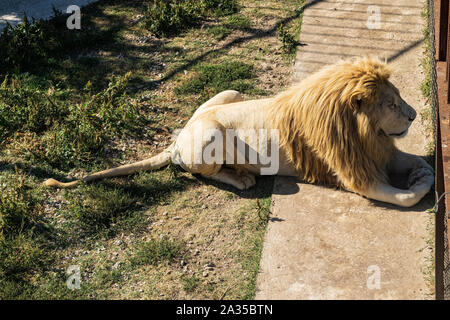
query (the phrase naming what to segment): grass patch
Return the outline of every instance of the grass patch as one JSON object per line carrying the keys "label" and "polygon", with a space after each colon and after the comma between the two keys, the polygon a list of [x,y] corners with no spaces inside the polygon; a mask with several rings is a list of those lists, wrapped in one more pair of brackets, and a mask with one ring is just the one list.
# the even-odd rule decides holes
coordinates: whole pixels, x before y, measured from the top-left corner
{"label": "grass patch", "polygon": [[278,37],[282,44],[282,50],[287,54],[291,54],[295,52],[297,47],[298,43],[295,39],[295,36],[287,31],[282,23],[279,27],[278,30]]}
{"label": "grass patch", "polygon": [[136,198],[129,194],[118,188],[111,189],[102,185],[86,185],[72,192],[68,193],[66,197],[69,202],[67,212],[75,217],[78,223],[77,224],[82,232],[95,237],[102,235],[107,236],[114,235],[118,224],[122,223],[133,214],[136,204]]}
{"label": "grass patch", "polygon": [[225,21],[224,25],[229,28],[232,29],[242,30],[245,31],[250,29],[251,27],[251,20],[247,17],[243,15],[239,14],[236,14],[229,16]]}
{"label": "grass patch", "polygon": [[20,174],[8,174],[0,176],[0,239],[10,238],[18,234],[29,231],[36,228],[43,227],[40,219],[42,215],[42,208],[38,194],[29,184],[24,175]]}
{"label": "grass patch", "polygon": [[41,272],[50,265],[51,260],[44,245],[28,234],[19,234],[18,236],[7,239],[0,240],[0,299],[22,299],[30,296],[35,289],[36,275]]}
{"label": "grass patch", "polygon": [[200,279],[196,276],[187,276],[182,278],[183,284],[183,288],[186,292],[190,293],[193,292],[199,287],[200,283]]}
{"label": "grass patch", "polygon": [[270,211],[271,201],[271,197],[267,197],[260,200],[257,200],[253,208],[241,214],[248,214],[248,212],[256,212],[256,217],[249,222],[248,220],[242,227],[242,231],[241,232],[244,239],[244,245],[241,249],[237,251],[237,256],[241,264],[243,269],[247,275],[248,281],[246,285],[240,288],[242,299],[253,299],[256,291],[256,280],[258,275],[264,237]]}
{"label": "grass patch", "polygon": [[68,15],[64,15],[59,12],[54,12],[54,18],[48,21],[46,20],[31,21],[25,16],[23,22],[14,27],[9,24],[1,31],[0,38],[0,59],[1,63],[0,71],[0,75],[10,73],[29,72],[38,73],[50,67],[54,67],[57,61],[67,54],[83,46],[90,46],[94,44],[102,43],[105,39],[103,33],[96,28],[92,28],[92,24],[89,20],[85,20],[82,30],[69,30],[66,26],[66,20]]}
{"label": "grass patch", "polygon": [[148,7],[144,23],[147,29],[155,35],[164,37],[176,35],[185,30],[194,27],[211,15],[220,16],[224,16],[232,14],[239,10],[236,0],[154,0]]}
{"label": "grass patch", "polygon": [[139,245],[135,254],[130,261],[132,266],[136,267],[144,265],[155,265],[163,263],[170,263],[182,255],[184,251],[184,246],[181,242],[170,240],[166,235],[160,239],[154,239],[146,242]]}
{"label": "grass patch", "polygon": [[433,148],[428,147],[429,150],[428,153],[434,153],[434,130],[435,132],[433,117],[434,117],[432,104],[433,104],[432,74],[434,66],[434,53],[433,42],[431,38],[429,19],[428,6],[426,2],[422,11],[422,16],[425,21],[425,27],[423,31],[425,41],[424,42],[424,49],[423,56],[421,61],[422,67],[424,71],[425,76],[423,81],[421,84],[421,90],[424,97],[426,98],[428,107],[423,109],[422,113],[421,111],[422,122],[425,126],[426,130],[426,134],[433,137]]}
{"label": "grass patch", "polygon": [[254,69],[253,65],[237,61],[225,61],[219,64],[205,64],[198,66],[197,75],[192,79],[187,80],[175,89],[175,93],[180,94],[200,94],[204,100],[222,91],[232,89],[244,93],[250,93],[255,92],[255,85],[249,80],[255,77]]}
{"label": "grass patch", "polygon": [[208,31],[214,38],[218,40],[222,40],[231,34],[231,30],[228,27],[224,26],[214,26],[210,28],[209,27]]}
{"label": "grass patch", "polygon": [[9,136],[31,133],[38,140],[31,156],[59,168],[67,168],[93,161],[103,153],[106,142],[113,137],[130,134],[138,131],[143,119],[139,114],[137,107],[133,104],[125,94],[128,81],[132,74],[128,73],[125,75],[112,78],[107,88],[95,94],[91,93],[89,81],[86,87],[84,96],[80,97],[81,102],[74,104],[69,104],[64,100],[67,96],[67,92],[53,87],[45,89],[35,84],[34,77],[20,76],[6,77],[0,88],[0,139],[4,139]]}

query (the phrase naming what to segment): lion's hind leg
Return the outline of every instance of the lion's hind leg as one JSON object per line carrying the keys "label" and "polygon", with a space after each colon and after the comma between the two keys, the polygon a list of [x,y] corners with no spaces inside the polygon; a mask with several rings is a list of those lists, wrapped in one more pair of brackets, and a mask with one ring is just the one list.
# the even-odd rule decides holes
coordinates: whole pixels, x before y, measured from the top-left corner
{"label": "lion's hind leg", "polygon": [[233,169],[225,167],[222,167],[220,171],[212,175],[202,175],[203,177],[224,183],[231,185],[235,187],[240,190],[244,190],[248,189],[256,184],[256,179],[254,174],[249,173],[245,173],[239,174]]}
{"label": "lion's hind leg", "polygon": [[199,114],[206,109],[213,106],[232,103],[237,102],[243,101],[243,99],[241,95],[238,91],[234,90],[227,90],[219,93],[204,103],[198,108],[197,109],[192,117],[193,118],[197,115]]}

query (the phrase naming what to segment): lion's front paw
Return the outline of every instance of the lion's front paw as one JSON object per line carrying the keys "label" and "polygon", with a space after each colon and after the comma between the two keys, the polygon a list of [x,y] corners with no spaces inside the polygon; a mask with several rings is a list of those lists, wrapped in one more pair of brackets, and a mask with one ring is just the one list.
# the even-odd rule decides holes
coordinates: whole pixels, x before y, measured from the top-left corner
{"label": "lion's front paw", "polygon": [[243,190],[244,190],[248,189],[256,184],[256,180],[255,175],[249,173],[246,173],[239,175],[239,183],[241,187],[238,189]]}
{"label": "lion's front paw", "polygon": [[431,187],[434,183],[434,170],[430,167],[420,167],[414,169],[411,173],[408,178],[408,188],[415,193],[425,194],[429,191]]}

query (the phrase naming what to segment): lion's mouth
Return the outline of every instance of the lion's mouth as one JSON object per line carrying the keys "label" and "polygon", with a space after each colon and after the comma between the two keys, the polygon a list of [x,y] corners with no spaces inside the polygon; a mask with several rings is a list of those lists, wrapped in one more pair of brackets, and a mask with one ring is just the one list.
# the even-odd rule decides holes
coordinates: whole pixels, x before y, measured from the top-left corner
{"label": "lion's mouth", "polygon": [[397,133],[389,134],[389,136],[394,136],[399,137],[403,136],[407,133],[408,129],[405,130],[400,133]]}

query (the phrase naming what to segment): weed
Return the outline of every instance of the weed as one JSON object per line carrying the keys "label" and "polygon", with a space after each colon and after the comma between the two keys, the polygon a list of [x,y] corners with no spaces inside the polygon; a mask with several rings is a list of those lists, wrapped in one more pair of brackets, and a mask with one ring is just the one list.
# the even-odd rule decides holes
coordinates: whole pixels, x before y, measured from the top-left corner
{"label": "weed", "polygon": [[222,40],[228,36],[230,33],[231,35],[231,30],[228,28],[224,26],[215,26],[208,29],[207,32],[211,34],[214,38],[218,40]]}
{"label": "weed", "polygon": [[84,47],[102,42],[104,38],[102,34],[89,27],[87,20],[84,26],[81,30],[69,30],[66,26],[66,15],[61,15],[57,14],[53,19],[45,20],[31,21],[25,16],[23,22],[14,27],[9,24],[3,29],[0,35],[0,74],[27,72],[37,72],[53,65],[60,58],[77,48]]}
{"label": "weed", "polygon": [[208,10],[218,17],[225,16],[235,13],[239,11],[239,7],[237,1],[235,0],[203,0],[203,2],[207,10]]}
{"label": "weed", "polygon": [[[421,60],[421,64],[424,71],[424,79],[421,85],[421,90],[423,95],[427,101],[427,107],[423,109],[421,113],[422,123],[426,129],[426,134],[433,137],[433,134],[436,128],[434,128],[433,116],[433,103],[432,74],[432,70],[434,67],[434,62],[433,64],[434,57],[433,53],[434,51],[432,47],[433,45],[429,28],[429,13],[427,3],[425,3],[422,12],[422,17],[425,21],[425,27],[423,31],[425,41],[424,42],[424,47],[423,56]],[[435,141],[432,141],[433,148],[427,147],[427,152],[430,153],[434,151],[434,147]]]}
{"label": "weed", "polygon": [[251,27],[251,20],[246,16],[239,14],[236,14],[229,16],[224,23],[225,26],[231,29],[243,30],[244,31],[249,30]]}
{"label": "weed", "polygon": [[158,36],[168,36],[177,34],[181,31],[196,25],[202,20],[203,9],[199,1],[191,0],[182,1],[176,0],[154,0],[153,4],[149,5],[146,15],[145,25],[149,31]]}
{"label": "weed", "polygon": [[56,121],[68,113],[61,104],[55,104],[64,93],[55,91],[52,87],[46,90],[36,81],[36,77],[23,75],[16,75],[18,76],[6,77],[0,87],[0,140],[18,130],[38,133],[43,131],[52,126]]}
{"label": "weed", "polygon": [[198,287],[200,283],[200,279],[194,275],[192,276],[186,276],[182,278],[183,285],[183,289],[187,292],[190,293],[194,291]]}
{"label": "weed", "polygon": [[132,73],[127,73],[126,75],[112,78],[107,88],[94,95],[89,90],[89,84],[85,95],[78,104],[67,104],[64,100],[68,92],[51,87],[45,90],[33,83],[33,76],[15,76],[10,79],[6,78],[0,88],[0,140],[17,132],[28,132],[41,134],[34,151],[34,156],[57,167],[68,168],[75,164],[86,163],[102,155],[107,140],[141,131],[139,126],[142,122],[144,117],[139,117],[139,112],[136,106],[125,96],[127,84]]}
{"label": "weed", "polygon": [[130,217],[136,207],[136,203],[137,199],[130,194],[118,188],[109,188],[104,185],[85,185],[71,193],[67,193],[66,197],[69,202],[66,212],[67,216],[76,218],[78,226],[82,231],[81,232],[95,237],[102,236],[108,237],[115,234],[119,226],[126,223],[126,219]]}
{"label": "weed", "polygon": [[294,35],[288,32],[285,28],[283,24],[280,24],[279,28],[278,29],[278,37],[279,39],[282,43],[282,50],[287,54],[291,54],[295,51],[297,46],[297,42],[295,39]]}
{"label": "weed", "polygon": [[175,93],[180,94],[192,94],[201,93],[206,98],[223,90],[232,89],[245,93],[251,91],[255,87],[252,83],[244,80],[253,78],[254,76],[253,66],[239,61],[227,61],[220,64],[207,64],[201,65],[198,69],[198,73],[196,77],[187,81],[175,89]]}
{"label": "weed", "polygon": [[32,280],[33,274],[41,271],[50,263],[51,259],[42,245],[36,239],[24,234],[21,234],[13,238],[0,240],[0,299],[14,299],[19,298],[23,295],[28,296],[33,289]]}
{"label": "weed", "polygon": [[39,219],[42,213],[42,207],[36,192],[33,190],[26,180],[24,175],[19,173],[20,174],[5,174],[0,177],[0,239],[10,238],[24,232],[29,231],[34,228],[38,227],[41,223]]}
{"label": "weed", "polygon": [[160,239],[154,239],[141,244],[137,249],[135,255],[131,258],[131,262],[132,266],[151,265],[155,265],[166,262],[168,263],[172,262],[177,258],[183,254],[184,246],[181,242],[170,240],[166,235]]}
{"label": "weed", "polygon": [[210,15],[221,16],[232,14],[238,11],[238,6],[236,0],[155,0],[148,7],[145,19],[144,24],[148,30],[157,36],[162,36],[166,37],[175,35],[189,28],[196,26]]}

